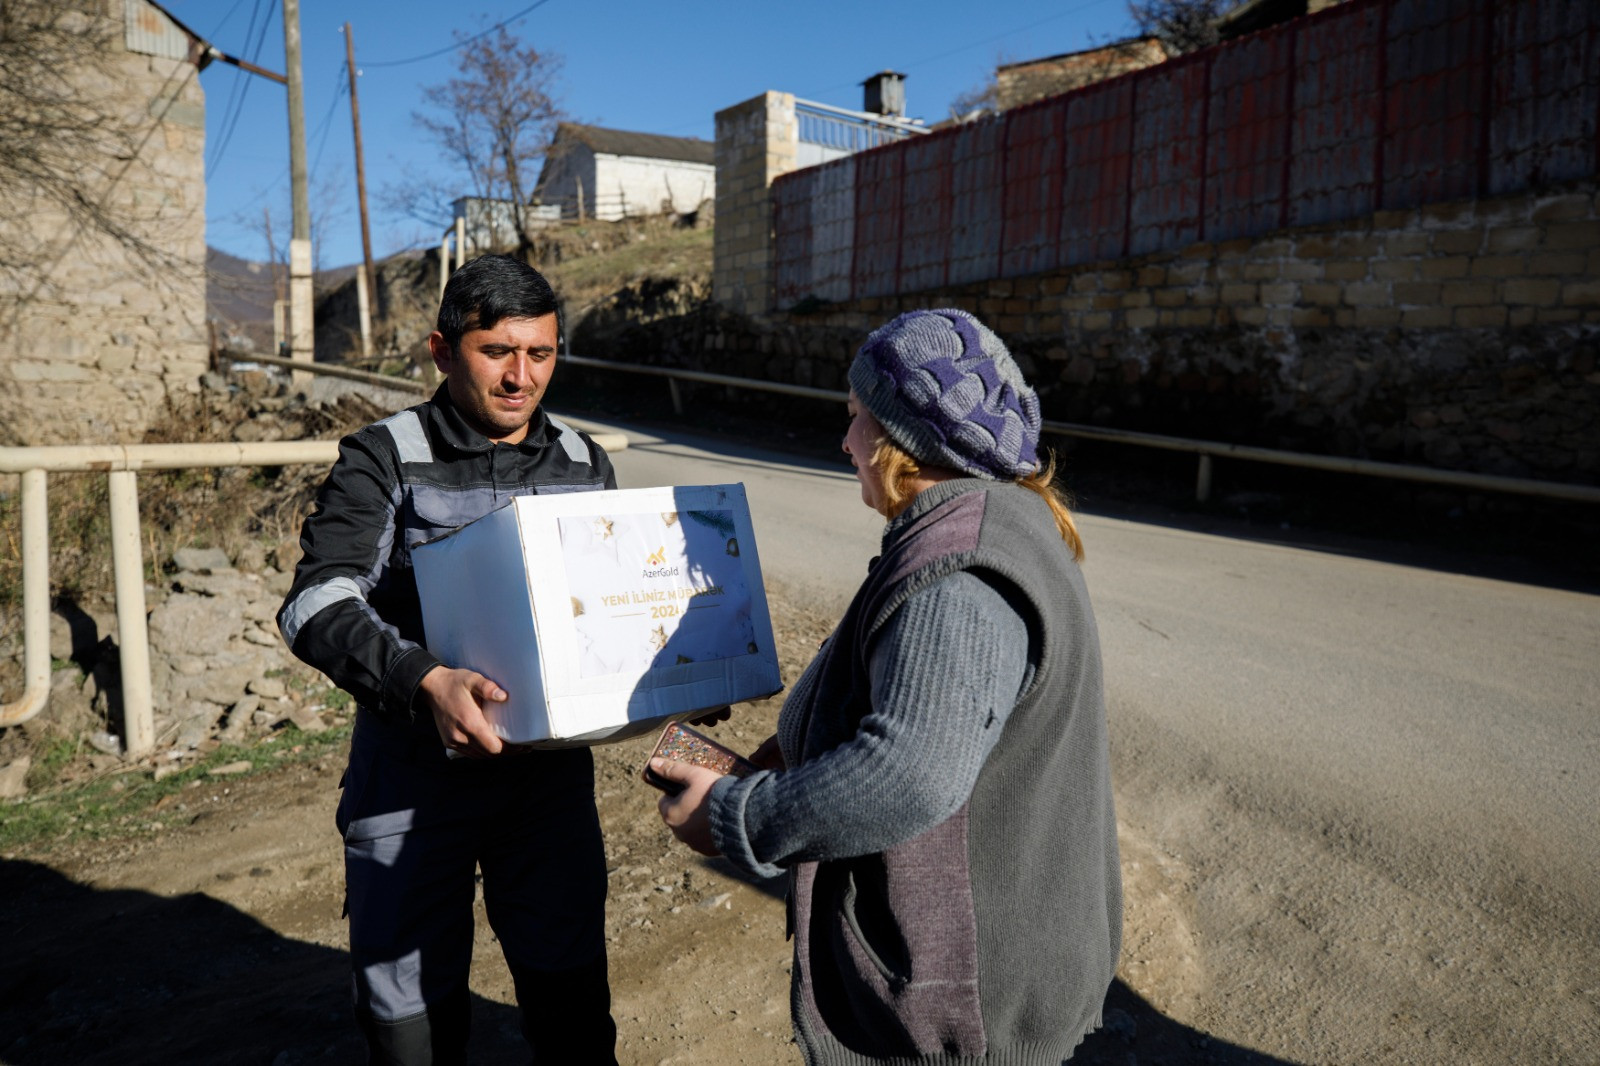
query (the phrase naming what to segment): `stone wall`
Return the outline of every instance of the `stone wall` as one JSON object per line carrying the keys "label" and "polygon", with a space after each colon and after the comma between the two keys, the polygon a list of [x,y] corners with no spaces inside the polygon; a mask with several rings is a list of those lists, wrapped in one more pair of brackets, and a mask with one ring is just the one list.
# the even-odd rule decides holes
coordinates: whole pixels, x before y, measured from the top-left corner
{"label": "stone wall", "polygon": [[995,78],[996,105],[1001,110],[1017,107],[1051,96],[1067,92],[1163,62],[1168,58],[1166,52],[1155,37],[1139,37],[1078,52],[1004,65],[997,68]]}
{"label": "stone wall", "polygon": [[1353,223],[1275,232],[1258,239],[1200,243],[1178,251],[1042,274],[758,317],[713,309],[656,324],[618,355],[843,390],[845,367],[867,332],[903,309],[957,305],[978,314],[1013,347],[1040,392],[1047,418],[1280,448],[1586,483],[1600,483],[1600,207],[1594,182],[1535,195],[1442,204],[1376,215]]}
{"label": "stone wall", "polygon": [[85,19],[86,36],[103,29],[97,48],[66,74],[80,100],[104,118],[104,151],[79,160],[79,191],[87,201],[105,204],[114,218],[150,249],[147,257],[130,253],[126,244],[82,227],[28,189],[6,188],[5,196],[37,205],[24,221],[0,233],[0,244],[27,257],[27,269],[0,273],[0,444],[137,442],[171,394],[195,391],[208,359],[205,308],[204,102],[195,64],[186,60],[158,58],[128,51],[122,27],[123,3],[105,4],[101,24]]}
{"label": "stone wall", "polygon": [[769,187],[776,177],[795,168],[798,133],[794,94],[769,92],[716,113],[715,231],[713,290],[715,300],[727,309],[749,315],[764,312],[769,302],[772,283],[771,206]]}

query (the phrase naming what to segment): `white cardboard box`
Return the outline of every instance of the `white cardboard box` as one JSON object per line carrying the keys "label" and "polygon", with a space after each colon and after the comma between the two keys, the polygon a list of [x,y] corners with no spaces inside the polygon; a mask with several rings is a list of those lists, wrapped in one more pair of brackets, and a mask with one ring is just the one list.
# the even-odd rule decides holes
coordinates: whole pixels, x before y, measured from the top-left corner
{"label": "white cardboard box", "polygon": [[511,698],[484,710],[497,734],[508,742],[546,747],[577,746],[624,739],[656,729],[666,720],[773,694],[783,688],[744,486],[736,484],[600,491],[514,497],[508,505],[412,551],[429,650],[446,664],[474,669],[497,682]]}

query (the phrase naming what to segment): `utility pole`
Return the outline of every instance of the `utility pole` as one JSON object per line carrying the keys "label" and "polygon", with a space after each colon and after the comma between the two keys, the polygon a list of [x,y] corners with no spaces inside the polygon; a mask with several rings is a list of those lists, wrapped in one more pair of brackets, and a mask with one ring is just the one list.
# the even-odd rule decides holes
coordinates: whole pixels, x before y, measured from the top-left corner
{"label": "utility pole", "polygon": [[[292,198],[292,228],[290,248],[291,359],[311,363],[314,358],[312,255],[305,139],[300,26],[297,0],[282,0],[290,139],[290,163]],[[293,374],[294,386],[303,388],[310,384],[312,374],[297,371]]]}
{"label": "utility pole", "polygon": [[355,62],[351,24],[347,21],[343,26],[346,39],[356,173],[363,252],[363,269],[357,271],[357,289],[363,359],[372,356],[372,336],[370,302],[376,293],[376,278],[372,258],[357,87],[357,71]]}

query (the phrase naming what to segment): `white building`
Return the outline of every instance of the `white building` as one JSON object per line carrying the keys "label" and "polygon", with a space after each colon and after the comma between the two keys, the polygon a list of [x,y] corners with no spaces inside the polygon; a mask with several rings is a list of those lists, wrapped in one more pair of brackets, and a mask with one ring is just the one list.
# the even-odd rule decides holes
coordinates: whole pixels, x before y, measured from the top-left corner
{"label": "white building", "polygon": [[698,139],[622,131],[562,122],[546,156],[537,187],[536,201],[548,208],[558,206],[562,218],[584,217],[609,220],[668,212],[689,213],[715,196],[714,144]]}

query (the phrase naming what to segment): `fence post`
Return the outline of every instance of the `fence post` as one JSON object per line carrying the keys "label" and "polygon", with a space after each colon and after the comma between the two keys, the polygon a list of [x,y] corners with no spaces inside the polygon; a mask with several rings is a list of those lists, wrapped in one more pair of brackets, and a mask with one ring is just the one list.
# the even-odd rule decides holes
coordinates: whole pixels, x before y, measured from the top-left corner
{"label": "fence post", "polygon": [[137,474],[132,470],[111,470],[109,474],[112,556],[117,609],[125,742],[128,757],[138,757],[154,747],[153,712],[137,490]]}
{"label": "fence post", "polygon": [[23,471],[21,488],[24,668],[24,693],[15,700],[0,706],[0,727],[19,724],[37,715],[47,702],[51,672],[49,645],[49,605],[47,475],[43,468]]}
{"label": "fence post", "polygon": [[1198,458],[1198,464],[1196,482],[1196,501],[1203,503],[1209,499],[1212,486],[1212,456],[1207,453],[1201,453]]}

